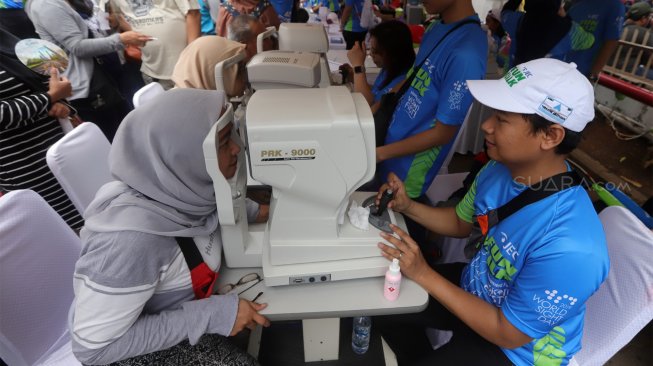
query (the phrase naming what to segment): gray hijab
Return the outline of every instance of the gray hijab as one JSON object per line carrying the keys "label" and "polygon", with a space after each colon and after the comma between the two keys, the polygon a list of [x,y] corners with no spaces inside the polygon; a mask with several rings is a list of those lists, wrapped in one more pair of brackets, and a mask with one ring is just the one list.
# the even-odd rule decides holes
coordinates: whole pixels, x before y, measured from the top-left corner
{"label": "gray hijab", "polygon": [[189,237],[210,235],[217,228],[218,222],[214,190],[212,180],[206,171],[202,143],[213,124],[217,121],[223,105],[224,95],[219,91],[188,89],[175,89],[165,92],[131,112],[123,121],[113,141],[109,159],[110,169],[115,181],[103,186],[85,212],[86,220],[85,228],[95,232],[108,232],[130,230],[166,236],[178,236]]}

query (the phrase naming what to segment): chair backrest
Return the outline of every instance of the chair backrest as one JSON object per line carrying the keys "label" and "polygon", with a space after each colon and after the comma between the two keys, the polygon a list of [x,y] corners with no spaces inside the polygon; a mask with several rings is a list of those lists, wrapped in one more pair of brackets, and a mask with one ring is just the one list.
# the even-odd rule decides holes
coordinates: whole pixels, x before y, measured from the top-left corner
{"label": "chair backrest", "polygon": [[9,365],[31,365],[43,360],[70,340],[68,328],[68,312],[74,297],[73,288],[73,276],[75,263],[81,251],[81,243],[79,238],[62,219],[37,193],[27,190],[17,190],[0,197],[0,357]]}
{"label": "chair backrest", "polygon": [[581,351],[573,357],[578,364],[584,366],[603,365],[653,319],[653,232],[645,227],[632,213],[623,207],[612,206],[603,210],[599,216],[605,229],[610,260],[610,271],[606,280],[595,294],[588,299],[586,306],[585,324]]}
{"label": "chair backrest", "polygon": [[157,82],[153,82],[144,86],[134,93],[132,100],[135,109],[149,100],[152,99],[159,94],[164,92],[165,90],[162,85]]}
{"label": "chair backrest", "polygon": [[464,173],[442,174],[438,174],[433,181],[425,193],[431,202],[435,204],[440,201],[446,201],[452,193],[463,187],[463,182],[469,173],[470,172],[462,172]]}
{"label": "chair backrest", "polygon": [[[432,204],[436,204],[441,201],[446,201],[452,193],[463,187],[463,182],[469,173],[470,172],[447,174],[440,174],[436,176],[431,185],[426,192],[426,196],[428,197]],[[437,263],[470,262],[464,253],[464,248],[468,238],[458,238],[441,236],[437,236],[435,241],[441,252],[440,258],[438,258]]]}
{"label": "chair backrest", "polygon": [[52,172],[79,212],[83,214],[86,208],[102,185],[113,180],[109,168],[108,158],[111,145],[99,128],[94,123],[86,122],[81,124],[63,137],[49,148],[46,155],[46,161]]}
{"label": "chair backrest", "polygon": [[472,105],[470,105],[465,118],[462,124],[454,137],[454,140],[451,147],[446,156],[438,173],[439,174],[448,174],[448,167],[451,161],[456,150],[456,148],[463,135],[466,134],[467,124],[470,117],[471,112],[472,108]]}

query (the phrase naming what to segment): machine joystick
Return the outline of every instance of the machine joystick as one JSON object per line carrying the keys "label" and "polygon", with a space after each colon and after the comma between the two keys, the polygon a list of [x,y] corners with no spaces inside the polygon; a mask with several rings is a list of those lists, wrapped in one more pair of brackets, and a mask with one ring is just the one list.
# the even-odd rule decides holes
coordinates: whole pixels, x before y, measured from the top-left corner
{"label": "machine joystick", "polygon": [[386,209],[388,204],[393,198],[393,193],[392,189],[386,189],[382,195],[378,206],[374,214],[376,216],[381,216]]}

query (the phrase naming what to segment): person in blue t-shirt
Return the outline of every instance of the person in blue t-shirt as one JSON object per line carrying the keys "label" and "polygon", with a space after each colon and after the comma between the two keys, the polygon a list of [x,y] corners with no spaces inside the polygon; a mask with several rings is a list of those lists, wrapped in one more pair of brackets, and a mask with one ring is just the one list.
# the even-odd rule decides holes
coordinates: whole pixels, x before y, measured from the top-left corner
{"label": "person in blue t-shirt", "polygon": [[[502,23],[511,40],[509,59],[509,67],[535,59],[545,57],[555,58],[564,61],[568,61],[568,54],[572,51],[582,51],[590,48],[594,42],[593,34],[585,30],[564,13],[561,0],[550,0],[530,1],[525,3],[524,8],[525,12],[516,11],[522,0],[510,0],[505,4],[501,13]],[[546,33],[541,31],[547,29]]]}
{"label": "person in blue t-shirt", "polygon": [[215,22],[213,18],[212,18],[210,6],[207,0],[198,0],[200,8],[200,21],[201,31],[202,35],[215,35]]}
{"label": "person in blue t-shirt", "polygon": [[39,38],[32,23],[25,12],[23,0],[0,0],[0,26],[4,28],[7,32],[11,31],[11,33],[20,39],[33,38]]}
{"label": "person in blue t-shirt", "polygon": [[[399,258],[402,273],[423,287],[431,294],[430,304],[423,313],[379,318],[375,323],[397,355],[401,364],[411,364],[421,357],[421,364],[492,365],[566,365],[581,347],[585,302],[597,290],[608,274],[609,261],[603,229],[586,191],[567,175],[571,169],[565,159],[580,141],[581,130],[594,118],[594,93],[592,85],[573,65],[548,57],[521,64],[511,69],[502,79],[468,81],[470,92],[479,102],[496,110],[495,114],[483,123],[482,128],[486,136],[487,153],[492,160],[481,170],[463,200],[454,208],[436,208],[415,202],[408,197],[405,186],[395,174],[391,174],[379,193],[390,187],[396,195],[388,207],[413,219],[438,234],[457,237],[469,236],[475,220],[485,231],[469,264],[448,264],[429,267],[414,239],[394,225],[394,236],[382,232],[382,237],[395,247],[378,243],[386,259]],[[454,335],[448,343],[434,351],[405,332],[415,332],[415,325],[452,330]],[[549,193],[489,226],[483,218],[493,217],[492,211],[505,206],[526,189]],[[562,179],[555,181],[548,178],[561,175]]]}
{"label": "person in blue t-shirt", "polygon": [[270,2],[277,14],[280,22],[286,22],[286,23],[291,21],[292,12],[293,8],[293,0],[270,0]]}
{"label": "person in blue t-shirt", "polygon": [[591,81],[596,81],[600,72],[617,47],[623,27],[625,8],[622,2],[618,0],[578,0],[570,8],[568,14],[573,20],[581,25],[586,31],[590,32],[594,35],[595,39],[594,45],[588,50],[571,52],[569,56],[569,61],[576,63],[580,72],[589,77]]}
{"label": "person in blue t-shirt", "polygon": [[367,28],[361,27],[360,20],[363,8],[364,0],[345,0],[345,4],[340,21],[340,28],[346,43],[346,48],[347,50],[351,49],[356,41],[361,43],[364,42],[367,32]]}
{"label": "person in blue t-shirt", "polygon": [[[442,21],[432,24],[424,35],[413,67],[407,76],[416,73],[411,85],[401,98],[390,121],[384,145],[376,148],[378,177],[385,178],[389,172],[394,172],[405,182],[408,195],[425,203],[425,193],[441,167],[450,150],[472,102],[472,98],[467,88],[466,80],[483,78],[486,70],[488,47],[487,36],[479,25],[480,21],[472,6],[471,0],[449,1],[427,0],[423,4],[429,14],[439,13]],[[425,241],[426,231],[408,219],[407,224],[410,232],[421,244]],[[414,69],[425,60],[420,69]]]}
{"label": "person in blue t-shirt", "polygon": [[415,57],[410,30],[406,24],[400,21],[392,20],[380,24],[370,30],[370,55],[373,61],[381,70],[372,86],[368,84],[364,65],[367,52],[365,44],[356,42],[353,48],[349,50],[347,55],[351,64],[346,64],[340,67],[347,70],[346,75],[352,76],[354,91],[362,94],[370,105],[379,101],[382,95],[387,93],[400,82],[404,80],[407,72],[413,64]]}
{"label": "person in blue t-shirt", "polygon": [[338,0],[319,0],[319,6],[327,7],[328,8],[330,12],[332,12],[340,14],[340,4]]}

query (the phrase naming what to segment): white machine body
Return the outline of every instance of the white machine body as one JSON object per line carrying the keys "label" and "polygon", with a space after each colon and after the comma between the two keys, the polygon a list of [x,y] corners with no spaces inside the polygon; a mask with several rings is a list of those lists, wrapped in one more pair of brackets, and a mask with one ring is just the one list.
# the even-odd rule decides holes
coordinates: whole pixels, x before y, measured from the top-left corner
{"label": "white machine body", "polygon": [[[247,186],[247,168],[245,162],[245,149],[242,145],[238,160],[238,166],[235,176],[228,180],[219,172],[216,146],[217,146],[216,136],[219,128],[234,120],[233,106],[227,102],[226,110],[209,132],[203,143],[203,147],[206,168],[213,181],[219,221],[221,230],[222,241],[229,244],[229,248],[224,248],[225,259],[229,267],[261,267],[261,258],[263,239],[266,224],[248,224],[245,199]],[[236,128],[232,129],[233,137],[242,144],[242,140],[237,136]]]}
{"label": "white machine body", "polygon": [[280,50],[313,52],[321,54],[326,54],[329,49],[329,45],[326,31],[322,24],[294,23],[282,23],[278,29],[279,47]]}
{"label": "white machine body", "polygon": [[334,85],[326,54],[329,49],[329,43],[326,30],[322,24],[292,23],[281,23],[278,32],[279,50],[284,51],[291,51],[312,52],[320,55],[320,74],[321,76],[319,86],[321,88]]}
{"label": "white machine body", "polygon": [[[211,131],[204,142],[207,169],[214,182],[226,261],[229,267],[257,267],[262,265],[266,284],[270,286],[331,281],[384,275],[389,262],[381,256],[377,243],[382,240],[378,229],[360,230],[350,224],[346,212],[354,199],[360,204],[374,192],[354,192],[359,187],[374,177],[376,162],[373,118],[369,107],[362,95],[350,92],[345,86],[324,88],[300,89],[259,90],[250,98],[246,111],[246,140],[248,147],[249,163],[253,178],[273,188],[268,224],[247,225],[244,197],[246,188],[245,149],[241,150],[238,170],[235,177],[228,181],[219,173],[215,148],[215,131]],[[405,229],[403,218],[390,210],[391,221]],[[230,108],[220,119],[233,118]]]}
{"label": "white machine body", "polygon": [[278,51],[265,51],[258,53],[251,59],[247,65],[247,72],[249,81],[253,89],[257,90],[295,88],[310,88],[317,87],[321,80],[320,69],[320,56],[314,53],[306,52]]}

